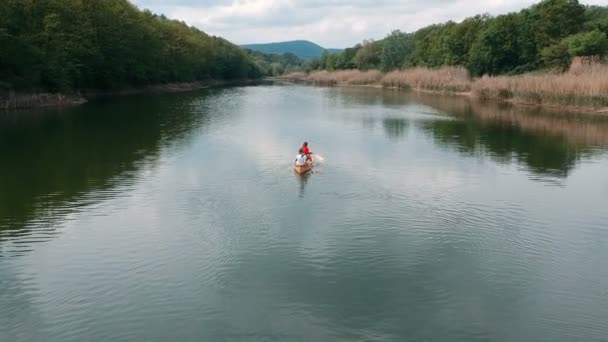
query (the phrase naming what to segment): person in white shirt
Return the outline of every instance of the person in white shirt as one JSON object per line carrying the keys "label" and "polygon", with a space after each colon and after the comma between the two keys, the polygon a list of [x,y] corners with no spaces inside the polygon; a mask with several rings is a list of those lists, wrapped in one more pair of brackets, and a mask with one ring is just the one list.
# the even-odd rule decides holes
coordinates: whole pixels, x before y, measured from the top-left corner
{"label": "person in white shirt", "polygon": [[295,164],[299,166],[303,166],[306,165],[308,158],[308,157],[304,152],[302,148],[301,150],[300,148],[299,153],[296,157],[295,162]]}

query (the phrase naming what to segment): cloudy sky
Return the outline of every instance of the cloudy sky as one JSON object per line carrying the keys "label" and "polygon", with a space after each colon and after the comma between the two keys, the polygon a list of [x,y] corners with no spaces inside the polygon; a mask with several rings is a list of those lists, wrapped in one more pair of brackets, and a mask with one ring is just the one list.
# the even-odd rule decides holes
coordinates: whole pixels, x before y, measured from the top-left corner
{"label": "cloudy sky", "polygon": [[[270,42],[299,39],[311,40],[325,47],[344,48],[368,38],[378,39],[383,37],[394,28],[409,32],[430,24],[452,20],[459,21],[469,16],[481,13],[500,14],[521,9],[538,1],[532,0],[336,0],[130,0],[141,8],[147,8],[156,13],[162,13],[171,18],[183,20],[189,24],[199,28],[210,34],[222,36],[237,44]],[[581,0],[586,4],[605,4],[607,0]]]}

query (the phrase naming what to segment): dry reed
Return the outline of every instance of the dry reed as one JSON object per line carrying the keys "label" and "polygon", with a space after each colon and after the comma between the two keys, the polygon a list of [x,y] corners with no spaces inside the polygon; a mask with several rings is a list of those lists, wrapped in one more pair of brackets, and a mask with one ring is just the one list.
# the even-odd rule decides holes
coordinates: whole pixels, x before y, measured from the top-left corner
{"label": "dry reed", "polygon": [[432,69],[417,67],[414,68],[391,72],[385,75],[382,81],[383,86],[387,87],[406,88],[412,87],[413,88],[437,91],[456,92],[468,92],[471,88],[471,80],[468,71],[461,67],[445,67],[438,69]]}
{"label": "dry reed", "polygon": [[577,58],[567,72],[560,74],[527,74],[515,76],[503,76],[489,77],[485,76],[473,82],[473,91],[480,98],[511,100],[528,104],[544,104],[578,106],[592,106],[597,107],[608,106],[608,65],[595,62],[589,63]]}
{"label": "dry reed", "polygon": [[293,81],[305,81],[308,75],[304,72],[294,72],[289,74],[281,76],[281,78],[286,80]]}
{"label": "dry reed", "polygon": [[345,70],[329,72],[327,71],[319,71],[313,72],[308,75],[301,73],[293,73],[282,77],[288,80],[308,82],[321,85],[335,85],[339,84],[354,85],[382,85],[386,87],[405,88],[413,88],[452,92],[465,92],[470,90],[470,78],[468,73],[464,68],[456,67],[446,67],[438,69],[416,68],[384,74],[376,70],[365,71],[353,70]]}
{"label": "dry reed", "polygon": [[597,60],[575,59],[568,71],[564,73],[532,73],[514,76],[485,76],[472,80],[465,68],[457,67],[445,67],[437,69],[431,69],[419,67],[395,71],[385,74],[376,70],[366,71],[352,70],[332,71],[317,71],[309,74],[301,73],[295,73],[284,76],[285,79],[329,86],[338,85],[373,85],[403,89],[415,89],[454,93],[472,92],[476,96],[483,99],[494,99],[532,104],[539,104],[592,107],[603,107],[608,106],[608,65]]}
{"label": "dry reed", "polygon": [[305,80],[316,84],[327,85],[343,84],[356,85],[363,85],[378,84],[383,76],[382,73],[376,70],[369,71],[349,70],[343,70],[332,72],[324,71],[312,72]]}

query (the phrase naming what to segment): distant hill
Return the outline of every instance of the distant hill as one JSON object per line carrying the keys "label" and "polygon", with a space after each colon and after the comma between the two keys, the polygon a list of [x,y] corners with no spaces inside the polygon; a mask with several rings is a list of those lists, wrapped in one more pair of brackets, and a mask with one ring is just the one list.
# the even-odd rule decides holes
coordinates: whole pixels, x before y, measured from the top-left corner
{"label": "distant hill", "polygon": [[[320,57],[325,49],[322,47],[312,42],[304,40],[296,40],[294,41],[281,42],[262,44],[251,44],[241,45],[242,48],[253,50],[268,54],[278,54],[291,53],[302,59],[311,59]],[[327,49],[329,53],[339,52],[342,50],[340,49]]]}

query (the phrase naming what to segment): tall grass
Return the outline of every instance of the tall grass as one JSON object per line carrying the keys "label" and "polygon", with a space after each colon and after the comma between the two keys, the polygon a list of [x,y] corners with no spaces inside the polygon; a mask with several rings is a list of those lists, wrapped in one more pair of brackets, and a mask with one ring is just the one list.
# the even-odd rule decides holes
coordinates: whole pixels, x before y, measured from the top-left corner
{"label": "tall grass", "polygon": [[470,78],[466,69],[458,67],[446,67],[438,69],[431,69],[418,67],[384,74],[377,70],[363,71],[358,70],[324,71],[319,71],[313,72],[308,75],[301,73],[296,73],[288,74],[282,78],[294,81],[303,81],[321,85],[336,85],[340,84],[349,85],[381,85],[385,87],[406,88],[413,88],[452,92],[465,92],[470,90]]}
{"label": "tall grass", "polygon": [[319,71],[308,74],[300,73],[291,74],[284,77],[289,80],[300,81],[329,86],[338,85],[370,85],[404,89],[411,89],[428,90],[451,93],[469,93],[482,99],[492,99],[538,105],[556,105],[594,107],[603,107],[608,106],[608,64],[595,60],[575,59],[568,71],[564,73],[549,72],[541,73],[537,72],[513,76],[485,76],[472,80],[465,68],[457,67],[445,67],[437,69],[432,69],[419,67],[395,71],[385,74],[375,70],[370,71],[348,70],[330,72],[326,71]]}
{"label": "tall grass", "polygon": [[577,58],[566,73],[529,74],[510,76],[483,77],[474,81],[472,88],[475,95],[482,98],[505,100],[521,102],[528,104],[544,104],[599,107],[608,105],[608,65],[595,62],[590,63]]}
{"label": "tall grass", "polygon": [[324,71],[319,71],[311,73],[305,80],[316,84],[327,85],[343,84],[356,85],[363,85],[378,84],[384,75],[376,70],[367,71],[351,70],[343,70],[332,72]]}
{"label": "tall grass", "polygon": [[286,75],[281,76],[280,78],[287,80],[296,82],[299,81],[306,81],[308,76],[305,72],[293,72]]}
{"label": "tall grass", "polygon": [[414,68],[391,72],[385,75],[382,80],[382,85],[386,87],[406,88],[410,87],[414,88],[438,91],[455,92],[468,92],[471,88],[471,79],[467,70],[461,67],[445,67],[438,69],[432,69],[417,67]]}

